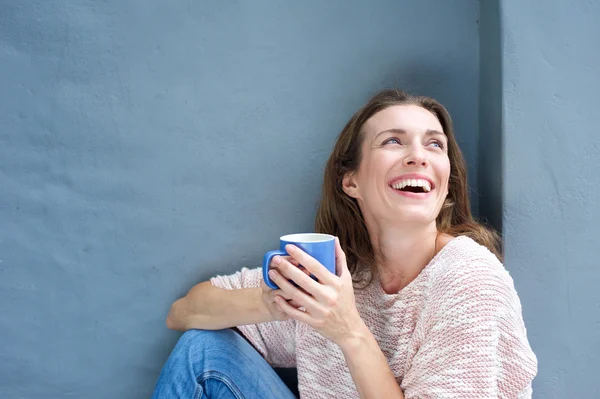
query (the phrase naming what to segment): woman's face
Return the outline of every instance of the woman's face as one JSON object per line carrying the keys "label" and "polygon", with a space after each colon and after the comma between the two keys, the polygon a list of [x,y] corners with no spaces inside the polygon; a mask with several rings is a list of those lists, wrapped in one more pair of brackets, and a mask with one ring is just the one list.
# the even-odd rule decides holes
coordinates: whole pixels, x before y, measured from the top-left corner
{"label": "woman's face", "polygon": [[358,170],[345,176],[343,184],[346,193],[357,200],[367,223],[371,220],[377,222],[428,224],[435,221],[447,195],[450,172],[450,163],[447,150],[447,139],[437,118],[429,111],[417,105],[400,105],[386,108],[372,116],[363,126],[364,139],[361,150],[362,157]]}

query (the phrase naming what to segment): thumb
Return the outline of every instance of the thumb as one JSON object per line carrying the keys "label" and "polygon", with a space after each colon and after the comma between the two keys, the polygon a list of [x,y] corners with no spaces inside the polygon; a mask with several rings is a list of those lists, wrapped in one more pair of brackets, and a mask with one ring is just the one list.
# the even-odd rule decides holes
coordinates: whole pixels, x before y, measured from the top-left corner
{"label": "thumb", "polygon": [[341,276],[349,272],[347,265],[346,257],[344,251],[342,250],[340,242],[338,236],[335,239],[335,248],[336,268],[337,276]]}

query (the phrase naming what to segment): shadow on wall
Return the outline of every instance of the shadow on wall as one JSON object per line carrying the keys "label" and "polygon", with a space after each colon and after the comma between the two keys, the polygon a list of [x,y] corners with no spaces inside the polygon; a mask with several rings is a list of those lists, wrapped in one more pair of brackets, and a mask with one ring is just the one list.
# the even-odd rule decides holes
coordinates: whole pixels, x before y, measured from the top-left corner
{"label": "shadow on wall", "polygon": [[502,110],[502,68],[501,45],[501,31],[499,3],[497,0],[480,2],[480,65],[479,108],[478,157],[478,185],[480,201],[479,217],[502,233],[503,187],[502,177],[503,167]]}

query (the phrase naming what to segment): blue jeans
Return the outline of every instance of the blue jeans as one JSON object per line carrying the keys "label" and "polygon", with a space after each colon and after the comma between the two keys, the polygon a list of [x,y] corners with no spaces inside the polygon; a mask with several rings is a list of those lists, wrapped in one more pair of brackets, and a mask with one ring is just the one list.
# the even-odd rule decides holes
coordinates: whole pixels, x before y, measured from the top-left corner
{"label": "blue jeans", "polygon": [[241,336],[231,329],[217,331],[199,330],[189,330],[182,335],[162,370],[155,388],[152,399],[208,399],[212,398],[227,399],[275,398],[280,399],[296,398],[273,369],[251,345]]}

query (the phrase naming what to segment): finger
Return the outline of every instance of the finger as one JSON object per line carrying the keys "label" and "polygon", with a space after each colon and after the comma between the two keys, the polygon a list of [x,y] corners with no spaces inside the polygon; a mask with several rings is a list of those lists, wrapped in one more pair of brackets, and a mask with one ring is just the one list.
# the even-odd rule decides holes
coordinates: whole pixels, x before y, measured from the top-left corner
{"label": "finger", "polygon": [[277,293],[270,298],[271,302],[276,303],[275,299],[277,296],[281,297],[288,303],[292,306],[296,308],[300,308],[305,306],[297,302],[290,298],[288,294],[280,290],[277,290]]}
{"label": "finger", "polygon": [[284,256],[283,258],[287,260],[292,264],[297,267],[301,266],[300,265],[299,262],[290,256]]}
{"label": "finger", "polygon": [[301,269],[293,265],[284,259],[281,259],[276,269],[285,277],[292,280],[295,283],[305,292],[314,297],[320,301],[324,298],[323,286],[310,277],[310,272],[305,268]]}
{"label": "finger", "polygon": [[262,289],[268,293],[268,298],[270,302],[275,302],[274,297],[279,296],[283,297],[286,301],[291,301],[291,299],[287,293],[282,291],[281,289],[272,289],[271,287],[267,286],[262,278],[260,284]]}
{"label": "finger", "polygon": [[[270,278],[279,286],[282,292],[286,294],[286,299],[291,299],[296,303],[308,309],[316,312],[320,311],[321,306],[315,299],[305,292],[291,284],[286,277],[281,274],[278,270],[271,270],[269,273]],[[318,284],[314,280],[313,283]],[[301,274],[306,277],[302,272]]]}
{"label": "finger", "polygon": [[271,259],[270,268],[277,268],[278,264],[277,260],[280,259],[284,259],[291,263],[292,264],[297,267],[301,267],[300,266],[299,262],[292,257],[287,255],[285,256],[275,256]]}
{"label": "finger", "polygon": [[276,302],[282,312],[291,317],[295,319],[306,323],[312,325],[313,318],[306,312],[293,307],[289,303],[284,300],[280,298],[276,298]]}
{"label": "finger", "polygon": [[279,289],[275,290],[270,290],[273,292],[270,292],[269,297],[269,301],[273,303],[276,303],[275,298],[279,296],[280,297],[281,297],[288,303],[292,306],[296,308],[299,308],[304,306],[300,304],[291,299],[288,294]]}
{"label": "finger", "polygon": [[281,255],[277,255],[272,257],[269,266],[269,270],[277,268],[279,263],[281,259],[285,259],[286,260],[292,264],[297,267],[301,267],[297,260],[296,260],[292,257],[288,255],[283,256]]}
{"label": "finger", "polygon": [[266,282],[262,279],[261,278],[260,285],[260,286],[264,293],[267,293],[271,301],[273,301],[273,300],[276,295],[280,295],[284,296],[288,294],[283,293],[279,288],[274,289],[267,285],[266,286]]}
{"label": "finger", "polygon": [[296,302],[294,300],[288,299],[281,295],[277,295],[273,297],[273,302],[276,303],[276,302],[275,298],[278,296],[283,298],[287,303],[296,308],[300,308],[304,306],[303,305]]}
{"label": "finger", "polygon": [[287,293],[280,289],[276,289],[278,290],[273,290],[269,293],[269,297],[272,302],[274,302],[274,298],[277,296],[281,296],[286,300],[291,300],[291,298],[288,293]]}
{"label": "finger", "polygon": [[329,285],[332,284],[336,276],[331,273],[331,272],[315,259],[311,256],[302,250],[291,244],[286,245],[286,251],[295,259],[313,274],[318,279],[321,284]]}
{"label": "finger", "polygon": [[302,305],[292,300],[287,300],[286,302],[293,307],[298,309],[303,307]]}

